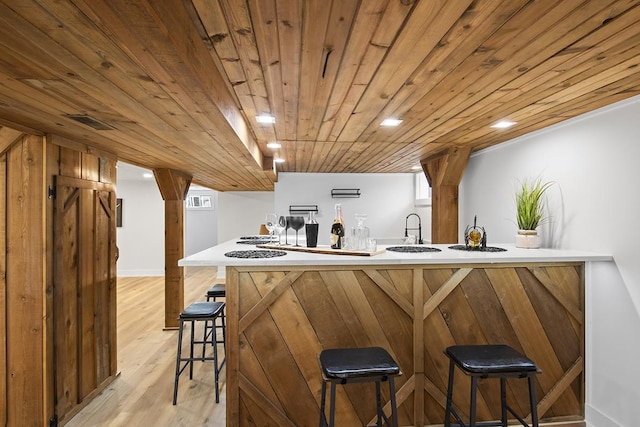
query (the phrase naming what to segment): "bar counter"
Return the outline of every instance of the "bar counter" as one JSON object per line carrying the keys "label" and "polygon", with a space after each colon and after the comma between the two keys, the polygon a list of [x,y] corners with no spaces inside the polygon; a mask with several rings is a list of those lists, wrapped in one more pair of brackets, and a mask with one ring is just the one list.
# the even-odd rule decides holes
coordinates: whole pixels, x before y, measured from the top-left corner
{"label": "bar counter", "polygon": [[[321,382],[317,356],[324,348],[380,346],[386,348],[399,363],[403,374],[396,381],[399,418],[401,426],[434,426],[443,424],[449,361],[442,350],[455,344],[507,344],[530,356],[542,371],[535,380],[541,425],[558,421],[563,426],[585,426],[584,417],[584,303],[585,267],[588,262],[611,261],[611,256],[586,252],[549,249],[518,249],[511,245],[495,244],[506,252],[468,252],[449,249],[447,245],[426,245],[442,252],[414,253],[385,252],[374,256],[331,255],[289,252],[284,256],[265,259],[227,258],[225,252],[255,250],[254,246],[237,244],[235,239],[180,260],[180,266],[226,266],[227,342],[226,386],[227,426],[314,426],[318,424]],[[336,422],[344,426],[372,425],[375,414],[375,386],[368,384],[338,386]],[[481,420],[500,419],[499,380],[480,380],[477,413]],[[529,414],[526,381],[510,380],[507,395],[511,407]],[[468,414],[470,381],[457,374],[453,401],[463,414]],[[383,387],[383,401],[388,402],[388,389]]]}

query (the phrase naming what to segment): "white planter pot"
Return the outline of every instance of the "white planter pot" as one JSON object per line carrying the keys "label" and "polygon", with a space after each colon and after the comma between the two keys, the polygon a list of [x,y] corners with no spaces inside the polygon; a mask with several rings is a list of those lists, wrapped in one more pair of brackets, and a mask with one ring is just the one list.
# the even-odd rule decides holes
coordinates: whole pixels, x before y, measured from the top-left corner
{"label": "white planter pot", "polygon": [[533,249],[540,247],[540,238],[538,234],[537,230],[518,230],[516,237],[515,246],[519,248]]}

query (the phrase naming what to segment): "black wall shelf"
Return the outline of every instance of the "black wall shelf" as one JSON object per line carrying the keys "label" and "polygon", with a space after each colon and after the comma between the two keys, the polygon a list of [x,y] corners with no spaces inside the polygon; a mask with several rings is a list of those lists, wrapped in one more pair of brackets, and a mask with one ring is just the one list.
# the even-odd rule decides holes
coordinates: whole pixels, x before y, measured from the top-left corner
{"label": "black wall shelf", "polygon": [[361,194],[359,189],[332,189],[331,192],[331,197],[334,198],[359,198]]}
{"label": "black wall shelf", "polygon": [[300,214],[312,212],[318,212],[318,206],[316,205],[290,205],[289,208],[289,213],[292,214]]}

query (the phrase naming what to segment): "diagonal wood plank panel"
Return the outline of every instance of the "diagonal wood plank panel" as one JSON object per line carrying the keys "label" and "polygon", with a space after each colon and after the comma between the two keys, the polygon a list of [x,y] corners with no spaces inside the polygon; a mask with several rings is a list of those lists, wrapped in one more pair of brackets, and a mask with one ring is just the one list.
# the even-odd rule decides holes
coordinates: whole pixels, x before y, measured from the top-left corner
{"label": "diagonal wood plank panel", "polygon": [[[228,425],[316,425],[319,416],[321,377],[316,356],[325,348],[379,346],[387,348],[401,366],[402,376],[396,380],[400,425],[427,426],[442,424],[449,362],[442,350],[453,344],[506,343],[524,352],[537,363],[542,372],[535,380],[542,424],[561,420],[568,425],[584,426],[584,399],[583,266],[582,263],[524,266],[505,266],[485,265],[461,268],[454,266],[349,267],[321,266],[259,267],[228,267],[227,286],[236,290],[229,293],[229,324],[240,321],[242,328],[228,328],[235,335],[228,335]],[[370,425],[375,418],[375,388],[369,384],[350,384],[338,387],[336,418],[341,425]],[[479,383],[478,414],[483,421],[499,419],[499,381],[482,379]],[[527,382],[511,380],[508,384],[507,397],[512,407],[527,416],[529,412]],[[464,415],[468,413],[470,381],[463,375],[457,375],[454,387],[454,403]],[[382,387],[383,404],[388,412],[388,388]]]}

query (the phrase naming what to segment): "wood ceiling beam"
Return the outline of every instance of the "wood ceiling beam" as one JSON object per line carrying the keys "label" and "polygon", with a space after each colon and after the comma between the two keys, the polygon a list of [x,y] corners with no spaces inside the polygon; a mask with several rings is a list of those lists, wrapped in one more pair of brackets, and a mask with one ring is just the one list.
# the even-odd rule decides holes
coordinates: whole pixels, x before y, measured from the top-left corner
{"label": "wood ceiling beam", "polygon": [[21,131],[23,133],[27,133],[32,135],[43,136],[46,134],[40,130],[37,130],[31,127],[15,122],[9,120],[5,118],[0,118],[0,126],[4,126],[12,129]]}
{"label": "wood ceiling beam", "polygon": [[[209,104],[196,99],[188,108],[174,100],[176,82],[155,81],[136,60],[129,57],[129,52],[113,41],[119,39],[98,20],[92,21],[93,10],[80,10],[71,2],[48,3],[46,17],[40,16],[41,7],[25,3],[25,7],[11,9],[6,5],[0,6],[1,35],[0,52],[3,62],[15,64],[12,68],[0,68],[0,79],[3,83],[0,99],[0,115],[4,122],[11,120],[48,132],[59,134],[116,153],[120,159],[149,168],[168,167],[191,172],[203,185],[220,190],[250,189],[267,190],[273,189],[273,179],[268,178],[242,144],[237,150],[226,139],[197,122],[192,115],[201,115],[212,108],[201,108]],[[117,129],[107,132],[96,132],[64,116],[70,112],[90,113],[100,120],[113,125]],[[175,58],[168,49],[160,49],[154,45],[148,49],[162,61],[172,62],[176,67],[184,62]],[[198,83],[192,83],[189,87],[198,90]]]}
{"label": "wood ceiling beam", "polygon": [[152,79],[167,88],[166,94],[171,97],[183,108],[220,144],[233,147],[250,166],[262,169],[263,156],[246,123],[241,110],[237,105],[206,46],[202,41],[184,2],[179,0],[171,0],[159,2],[146,1],[132,2],[124,0],[94,0],[87,2],[78,0],[78,6],[103,28],[108,29],[114,42],[142,66]]}
{"label": "wood ceiling beam", "polygon": [[163,198],[163,200],[173,200],[184,201],[189,189],[192,177],[182,172],[169,169],[155,169],[153,172],[160,191]]}
{"label": "wood ceiling beam", "polygon": [[2,154],[25,134],[21,131],[17,130],[4,126],[4,127],[0,125],[0,154]]}
{"label": "wood ceiling beam", "polygon": [[455,147],[421,160],[423,170],[432,189],[432,243],[458,243],[459,204],[458,200],[459,186],[471,152],[471,147]]}

